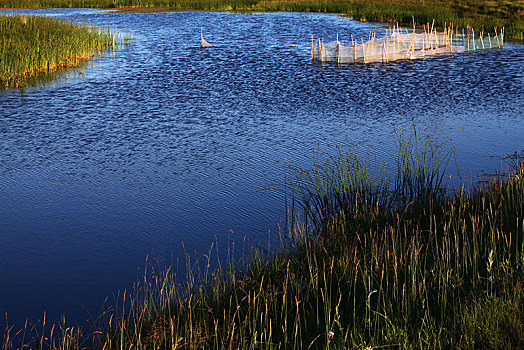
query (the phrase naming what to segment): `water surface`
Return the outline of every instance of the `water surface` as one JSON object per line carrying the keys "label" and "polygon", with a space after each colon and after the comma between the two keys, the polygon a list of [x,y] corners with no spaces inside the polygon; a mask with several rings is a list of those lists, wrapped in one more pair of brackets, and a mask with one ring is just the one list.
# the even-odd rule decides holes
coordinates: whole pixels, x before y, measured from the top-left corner
{"label": "water surface", "polygon": [[[0,312],[7,312],[11,321],[20,322],[27,316],[37,320],[46,309],[51,319],[65,312],[74,323],[96,314],[106,296],[132,285],[147,257],[165,264],[184,262],[184,248],[193,255],[201,255],[216,241],[224,255],[230,242],[265,245],[276,232],[285,211],[283,197],[276,192],[257,190],[282,181],[283,164],[310,165],[315,148],[332,153],[338,144],[345,143],[375,150],[382,160],[395,151],[393,128],[407,127],[412,116],[439,141],[453,133],[461,175],[468,178],[501,168],[503,155],[524,149],[524,98],[524,50],[521,45],[507,44],[504,49],[383,64],[355,65],[318,64],[310,61],[310,35],[332,40],[350,41],[350,36],[367,37],[370,30],[382,30],[379,24],[355,22],[335,15],[299,14],[170,13],[120,13],[91,10],[50,10],[42,13],[104,25],[134,35],[137,43],[110,56],[97,59],[84,70],[84,76],[71,74],[48,85],[19,92],[10,90],[0,94],[0,270]],[[200,26],[204,27],[205,39],[216,47],[200,51]]]}

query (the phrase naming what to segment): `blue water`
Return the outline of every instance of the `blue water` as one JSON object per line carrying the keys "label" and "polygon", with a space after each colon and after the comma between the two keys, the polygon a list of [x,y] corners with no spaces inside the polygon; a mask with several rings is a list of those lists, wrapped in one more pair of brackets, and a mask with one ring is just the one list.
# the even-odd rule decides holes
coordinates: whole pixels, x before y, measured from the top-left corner
{"label": "blue water", "polygon": [[[461,177],[471,182],[481,173],[504,168],[503,156],[524,149],[524,46],[508,43],[504,49],[384,64],[354,65],[319,64],[310,62],[310,35],[332,40],[350,41],[350,35],[367,37],[370,30],[382,30],[379,24],[355,22],[335,15],[311,14],[157,13],[130,14],[91,10],[58,10],[33,11],[103,25],[136,37],[134,45],[94,61],[85,68],[83,76],[73,72],[48,85],[17,91],[0,92],[0,312],[19,324],[27,317],[38,320],[46,309],[48,319],[56,319],[64,312],[73,323],[82,323],[91,315],[96,316],[105,298],[134,284],[147,257],[161,264],[184,264],[184,250],[196,257],[207,252],[215,241],[221,255],[235,241],[236,246],[267,245],[285,214],[285,202],[280,192],[257,190],[283,182],[283,165],[310,166],[315,149],[334,153],[336,144],[347,143],[375,153],[383,160],[395,152],[393,129],[408,126],[412,117],[437,140],[443,140],[452,132]],[[205,39],[216,47],[200,51],[200,26],[204,27]]]}

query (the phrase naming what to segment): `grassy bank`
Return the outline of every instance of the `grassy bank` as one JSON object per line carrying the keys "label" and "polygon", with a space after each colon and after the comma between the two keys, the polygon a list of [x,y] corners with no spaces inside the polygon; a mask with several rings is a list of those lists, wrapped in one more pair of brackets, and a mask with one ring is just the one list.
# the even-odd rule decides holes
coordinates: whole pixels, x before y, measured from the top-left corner
{"label": "grassy bank", "polygon": [[14,8],[59,7],[121,8],[126,7],[164,7],[177,10],[190,9],[194,10],[247,11],[286,11],[329,12],[345,14],[361,20],[376,21],[391,21],[406,24],[412,23],[412,17],[418,24],[431,23],[434,18],[438,27],[451,22],[457,26],[462,27],[470,26],[479,31],[483,29],[488,32],[493,32],[496,27],[500,28],[505,27],[507,38],[524,39],[524,0],[495,0],[489,1],[463,0],[454,1],[446,0],[427,1],[423,0],[330,0],[326,1],[312,0],[0,0],[0,6]]}
{"label": "grassy bank", "polygon": [[0,86],[7,87],[16,87],[20,88],[26,86],[39,77],[51,74],[64,67],[74,67],[93,56],[118,44],[119,39],[112,34],[109,29],[99,29],[91,27],[84,23],[78,23],[71,21],[41,16],[15,15],[0,15]]}
{"label": "grassy bank", "polygon": [[[453,150],[446,143],[437,145],[415,128],[410,133],[397,133],[398,154],[383,166],[351,149],[339,149],[335,156],[318,157],[312,169],[289,168],[284,189],[293,205],[288,224],[289,239],[276,254],[266,254],[253,248],[249,258],[224,264],[219,261],[220,270],[210,270],[213,250],[194,261],[188,260],[187,276],[181,281],[172,270],[149,270],[134,292],[126,294],[100,317],[94,331],[83,331],[57,326],[53,337],[45,338],[39,327],[33,342],[40,348],[56,348],[221,349],[263,349],[424,348],[524,348],[524,172],[521,161],[516,162],[516,175],[508,175],[477,186],[471,191],[458,190],[451,194],[444,187],[446,169],[453,160]],[[2,349],[12,349],[22,333],[10,331]]]}

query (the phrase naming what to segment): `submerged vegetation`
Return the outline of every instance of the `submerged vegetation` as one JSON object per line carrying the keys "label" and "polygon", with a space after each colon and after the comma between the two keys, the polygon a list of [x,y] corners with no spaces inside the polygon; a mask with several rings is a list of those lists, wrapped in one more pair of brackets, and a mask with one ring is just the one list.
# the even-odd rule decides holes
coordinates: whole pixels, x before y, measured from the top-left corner
{"label": "submerged vegetation", "polygon": [[209,10],[232,11],[292,11],[315,12],[329,12],[345,14],[360,20],[398,22],[402,24],[411,24],[413,19],[420,24],[431,23],[435,18],[435,24],[442,27],[447,23],[453,22],[456,27],[472,27],[478,32],[482,31],[491,32],[496,28],[504,27],[507,38],[524,39],[524,0],[494,0],[490,1],[464,0],[453,1],[447,0],[426,1],[422,0],[330,0],[326,1],[310,0],[0,0],[0,6],[8,8],[74,7],[107,8],[141,8],[164,7],[176,10]]}
{"label": "submerged vegetation", "polygon": [[4,335],[3,349],[15,349],[15,344],[26,341],[42,349],[104,348],[171,349],[225,349],[382,348],[524,348],[524,171],[521,157],[514,161],[515,172],[480,184],[470,190],[458,189],[451,193],[445,186],[446,173],[455,153],[447,142],[437,144],[414,126],[411,132],[397,132],[398,155],[385,164],[378,164],[372,157],[360,155],[357,150],[340,148],[334,156],[317,156],[313,169],[287,168],[284,190],[292,203],[287,230],[289,239],[277,253],[269,253],[253,248],[249,257],[223,265],[218,259],[218,270],[210,270],[212,250],[195,261],[187,260],[187,276],[182,281],[171,269],[161,270],[150,269],[133,293],[125,293],[113,307],[104,311],[93,330],[79,330],[60,325],[54,328],[54,338],[42,332],[43,327],[35,327],[29,341],[31,330],[16,332],[9,328]]}
{"label": "submerged vegetation", "polygon": [[123,40],[106,28],[101,29],[92,27],[84,23],[78,23],[66,20],[41,16],[19,15],[0,15],[0,86],[20,88],[26,86],[36,79],[55,73],[58,69],[66,67],[76,67],[82,62],[93,56],[101,53],[105,50],[114,49]]}

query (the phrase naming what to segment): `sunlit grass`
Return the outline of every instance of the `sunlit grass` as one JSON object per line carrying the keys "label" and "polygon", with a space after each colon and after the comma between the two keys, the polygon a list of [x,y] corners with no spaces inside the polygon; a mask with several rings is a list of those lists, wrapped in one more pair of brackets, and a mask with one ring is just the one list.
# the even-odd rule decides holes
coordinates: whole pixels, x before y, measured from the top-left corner
{"label": "sunlit grass", "polygon": [[524,39],[524,0],[496,0],[490,1],[464,0],[453,1],[445,0],[428,1],[422,0],[332,0],[325,1],[315,0],[1,0],[0,6],[16,8],[65,7],[115,8],[136,7],[134,8],[163,7],[178,10],[190,9],[197,10],[242,11],[289,11],[312,12],[329,12],[345,14],[360,20],[389,22],[398,22],[405,25],[412,23],[413,18],[417,24],[431,23],[435,18],[435,24],[442,27],[447,23],[453,22],[456,27],[471,27],[478,31],[493,32],[495,28],[505,27],[506,38]]}
{"label": "sunlit grass", "polygon": [[95,28],[84,23],[78,23],[71,21],[43,16],[19,15],[0,15],[0,86],[21,88],[26,86],[39,77],[51,75],[61,68],[70,67],[76,67],[82,62],[109,49],[113,49],[130,39],[118,37],[107,28]]}

